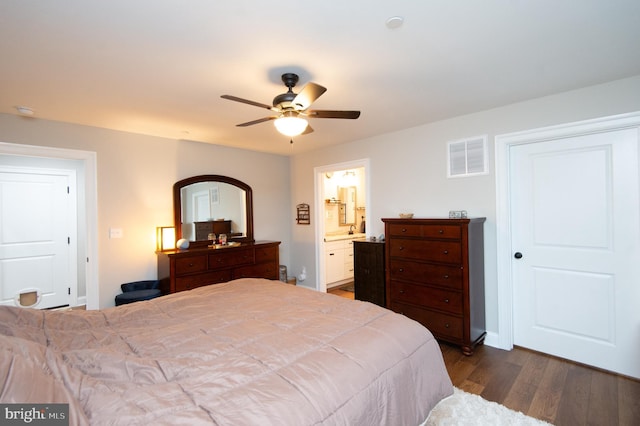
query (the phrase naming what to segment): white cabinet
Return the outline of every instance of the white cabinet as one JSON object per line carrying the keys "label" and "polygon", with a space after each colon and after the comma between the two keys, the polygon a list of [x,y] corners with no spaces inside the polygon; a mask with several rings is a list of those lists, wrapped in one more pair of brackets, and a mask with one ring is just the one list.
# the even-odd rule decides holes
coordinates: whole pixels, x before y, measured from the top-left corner
{"label": "white cabinet", "polygon": [[328,288],[329,287],[353,280],[354,274],[354,262],[353,239],[346,239],[334,241],[325,242],[325,277]]}
{"label": "white cabinet", "polygon": [[337,282],[342,280],[344,275],[344,248],[343,241],[325,242],[325,274],[326,282],[329,283]]}
{"label": "white cabinet", "polygon": [[344,254],[344,263],[343,267],[344,267],[343,279],[353,279],[354,275],[354,259],[353,240],[344,240],[344,246],[343,250]]}

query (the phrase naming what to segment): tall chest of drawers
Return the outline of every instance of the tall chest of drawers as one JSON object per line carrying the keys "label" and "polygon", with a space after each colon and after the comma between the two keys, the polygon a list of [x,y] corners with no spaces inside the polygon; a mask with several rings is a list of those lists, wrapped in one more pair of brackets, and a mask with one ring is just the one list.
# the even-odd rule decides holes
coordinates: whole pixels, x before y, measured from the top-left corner
{"label": "tall chest of drawers", "polygon": [[386,248],[386,307],[394,311],[403,314],[419,322],[429,329],[437,339],[460,345],[465,355],[471,355],[476,345],[483,342],[486,334],[485,323],[483,233],[485,218],[465,219],[382,219],[385,224]]}
{"label": "tall chest of drawers", "polygon": [[158,259],[158,276],[163,294],[168,294],[188,290],[207,285],[222,283],[235,279],[252,277],[276,280],[279,278],[279,242],[258,242],[234,247],[215,249],[204,248],[200,249],[178,250],[157,253]]}
{"label": "tall chest of drawers", "polygon": [[385,246],[384,242],[376,241],[361,240],[353,242],[354,261],[354,298],[357,300],[367,301],[385,307],[385,300],[386,296],[385,285],[385,261],[384,250]]}

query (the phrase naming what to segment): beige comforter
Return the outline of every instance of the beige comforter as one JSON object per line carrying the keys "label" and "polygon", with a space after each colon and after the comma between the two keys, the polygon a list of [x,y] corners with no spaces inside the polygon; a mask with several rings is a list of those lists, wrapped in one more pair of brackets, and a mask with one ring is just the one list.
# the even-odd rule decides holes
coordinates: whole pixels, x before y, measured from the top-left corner
{"label": "beige comforter", "polygon": [[452,393],[452,386],[445,369],[440,349],[430,333],[418,323],[369,303],[353,301],[273,281],[258,279],[244,279],[100,311],[72,311],[62,312],[0,307],[0,401],[14,403],[70,402],[71,424],[172,425],[216,424],[221,425],[418,425],[438,401]]}

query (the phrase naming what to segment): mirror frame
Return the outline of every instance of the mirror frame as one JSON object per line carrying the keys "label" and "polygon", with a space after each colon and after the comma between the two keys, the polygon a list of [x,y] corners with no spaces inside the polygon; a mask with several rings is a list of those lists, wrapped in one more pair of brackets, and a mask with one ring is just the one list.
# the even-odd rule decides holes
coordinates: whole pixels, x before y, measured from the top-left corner
{"label": "mirror frame", "polygon": [[[206,182],[220,182],[235,186],[245,191],[246,213],[246,228],[245,236],[230,238],[231,241],[250,243],[254,243],[253,228],[253,217],[252,190],[250,186],[243,182],[230,177],[219,175],[198,175],[181,180],[175,183],[173,187],[174,217],[174,222],[176,239],[182,238],[182,221],[181,212],[182,208],[181,195],[182,188],[192,184]],[[206,240],[190,241],[190,248],[206,247],[210,242]]]}

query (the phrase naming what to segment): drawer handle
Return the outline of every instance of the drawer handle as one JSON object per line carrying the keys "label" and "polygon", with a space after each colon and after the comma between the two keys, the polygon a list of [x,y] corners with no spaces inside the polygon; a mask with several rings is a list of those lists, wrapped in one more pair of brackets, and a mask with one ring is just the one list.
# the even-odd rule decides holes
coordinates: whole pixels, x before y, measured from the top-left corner
{"label": "drawer handle", "polygon": [[444,299],[445,304],[446,303],[449,303],[449,299]]}
{"label": "drawer handle", "polygon": [[333,256],[334,256],[334,253],[331,253],[328,255]]}
{"label": "drawer handle", "polygon": [[193,267],[195,265],[193,263],[189,263],[189,267]]}
{"label": "drawer handle", "polygon": [[443,252],[445,255],[448,254],[448,250],[444,250]]}
{"label": "drawer handle", "polygon": [[402,228],[402,231],[401,232],[405,233],[407,231],[406,228]]}
{"label": "drawer handle", "polygon": [[449,275],[444,275],[443,278],[445,279],[449,279]]}
{"label": "drawer handle", "polygon": [[404,272],[404,269],[403,268],[399,268],[399,272]]}
{"label": "drawer handle", "polygon": [[450,328],[450,327],[449,323],[446,323],[445,326],[445,328]]}
{"label": "drawer handle", "polygon": [[399,291],[400,294],[404,294],[406,292],[402,289],[400,290]]}
{"label": "drawer handle", "polygon": [[404,250],[404,248],[405,247],[401,246],[400,245],[399,250]]}
{"label": "drawer handle", "polygon": [[443,229],[440,229],[439,232],[439,234],[443,234],[444,233]]}

